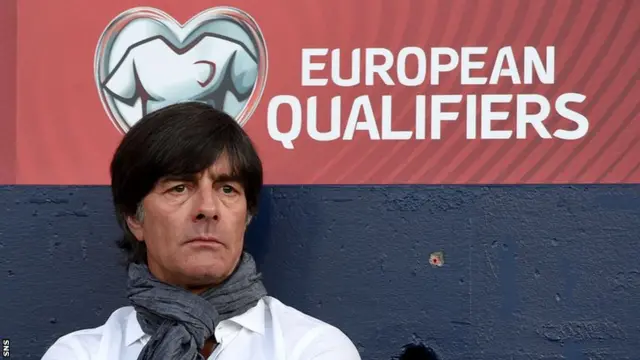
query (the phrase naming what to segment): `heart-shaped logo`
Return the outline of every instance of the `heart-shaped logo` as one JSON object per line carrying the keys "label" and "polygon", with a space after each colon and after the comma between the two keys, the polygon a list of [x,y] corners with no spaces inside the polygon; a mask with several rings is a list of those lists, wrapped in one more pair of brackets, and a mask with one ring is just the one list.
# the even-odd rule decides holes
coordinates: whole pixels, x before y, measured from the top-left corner
{"label": "heart-shaped logo", "polygon": [[267,54],[266,45],[258,25],[247,13],[233,7],[219,7],[208,9],[198,14],[182,25],[166,13],[154,8],[138,7],[123,12],[110,22],[99,39],[94,61],[95,81],[103,104],[108,115],[121,132],[127,132],[141,117],[150,112],[175,103],[186,101],[198,101],[205,102],[231,115],[243,127],[257,107],[266,84],[267,70]]}

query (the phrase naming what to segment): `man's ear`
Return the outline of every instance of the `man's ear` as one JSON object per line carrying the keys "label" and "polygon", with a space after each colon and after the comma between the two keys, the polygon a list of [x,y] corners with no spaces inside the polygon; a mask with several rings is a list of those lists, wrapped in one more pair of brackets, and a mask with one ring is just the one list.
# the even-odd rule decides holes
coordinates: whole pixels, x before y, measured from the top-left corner
{"label": "man's ear", "polygon": [[143,236],[143,229],[141,219],[140,219],[136,216],[126,216],[126,222],[129,229],[131,233],[135,236],[138,241],[143,241],[144,237]]}

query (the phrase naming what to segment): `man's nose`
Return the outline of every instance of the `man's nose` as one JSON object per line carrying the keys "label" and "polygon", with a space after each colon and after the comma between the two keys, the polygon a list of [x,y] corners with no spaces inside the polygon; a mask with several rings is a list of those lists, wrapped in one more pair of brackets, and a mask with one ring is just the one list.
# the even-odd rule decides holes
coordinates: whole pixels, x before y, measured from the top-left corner
{"label": "man's nose", "polygon": [[202,188],[198,193],[198,201],[196,205],[196,212],[194,217],[194,221],[204,220],[206,219],[219,220],[219,209],[218,200],[213,189],[209,188]]}

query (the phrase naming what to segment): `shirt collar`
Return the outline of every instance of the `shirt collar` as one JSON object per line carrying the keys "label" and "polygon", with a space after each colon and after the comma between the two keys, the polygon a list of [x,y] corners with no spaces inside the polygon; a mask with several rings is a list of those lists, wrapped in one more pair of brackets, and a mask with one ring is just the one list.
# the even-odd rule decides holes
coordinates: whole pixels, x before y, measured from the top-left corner
{"label": "shirt collar", "polygon": [[264,299],[260,299],[255,306],[251,308],[245,312],[229,319],[229,321],[233,322],[251,331],[264,335],[265,329],[265,306]]}
{"label": "shirt collar", "polygon": [[126,346],[129,346],[146,335],[141,328],[137,319],[137,312],[133,308],[127,319],[125,334],[125,342]]}
{"label": "shirt collar", "polygon": [[[256,305],[244,313],[231,318],[227,320],[248,329],[249,330],[264,335],[265,327],[265,304],[263,299],[260,299]],[[125,334],[125,342],[126,346],[129,346],[142,338],[146,335],[141,328],[137,318],[137,313],[134,309],[129,315],[127,319]]]}

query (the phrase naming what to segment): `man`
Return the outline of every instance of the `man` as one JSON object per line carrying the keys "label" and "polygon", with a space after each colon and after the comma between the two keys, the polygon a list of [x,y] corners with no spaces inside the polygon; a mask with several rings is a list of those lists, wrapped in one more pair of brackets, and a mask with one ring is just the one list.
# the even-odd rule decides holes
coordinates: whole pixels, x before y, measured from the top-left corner
{"label": "man", "polygon": [[187,102],[169,106],[146,115],[125,135],[114,156],[111,165],[112,193],[118,221],[125,234],[119,245],[128,254],[128,299],[132,305],[115,310],[103,326],[73,332],[58,339],[48,350],[42,360],[148,360],[152,359],[283,360],[361,360],[355,346],[339,329],[289,307],[267,294],[251,256],[243,250],[244,234],[251,217],[256,214],[263,176],[261,162],[248,136],[230,116],[207,105],[196,102]]}

